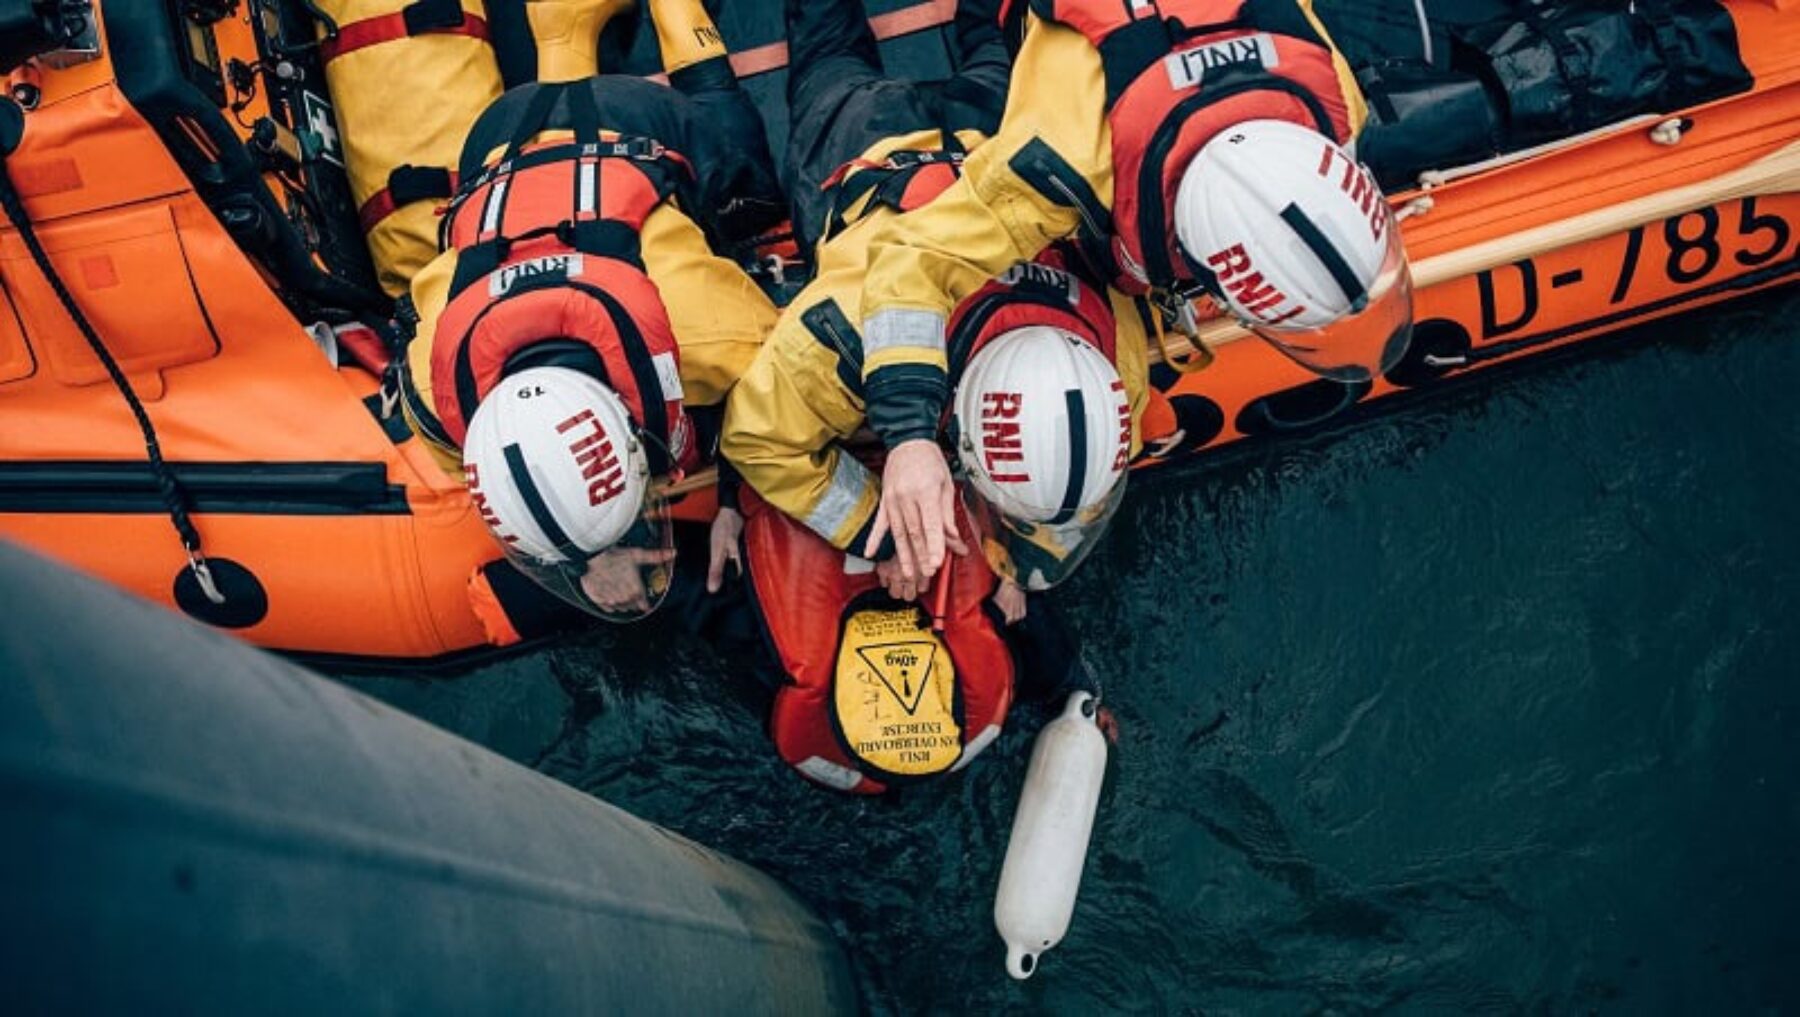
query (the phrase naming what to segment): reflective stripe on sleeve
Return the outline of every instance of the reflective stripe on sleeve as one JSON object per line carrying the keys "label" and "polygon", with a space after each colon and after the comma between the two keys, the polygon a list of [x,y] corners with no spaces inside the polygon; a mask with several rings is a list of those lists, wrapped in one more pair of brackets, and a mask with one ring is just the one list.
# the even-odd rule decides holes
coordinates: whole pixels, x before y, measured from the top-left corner
{"label": "reflective stripe on sleeve", "polygon": [[873,489],[876,482],[871,472],[852,456],[840,450],[833,466],[830,481],[824,494],[803,521],[808,528],[835,545],[866,492]]}
{"label": "reflective stripe on sleeve", "polygon": [[923,348],[941,352],[946,349],[945,336],[946,320],[943,315],[929,311],[906,309],[891,309],[878,312],[864,320],[862,331],[865,355],[872,355],[886,349],[905,347]]}

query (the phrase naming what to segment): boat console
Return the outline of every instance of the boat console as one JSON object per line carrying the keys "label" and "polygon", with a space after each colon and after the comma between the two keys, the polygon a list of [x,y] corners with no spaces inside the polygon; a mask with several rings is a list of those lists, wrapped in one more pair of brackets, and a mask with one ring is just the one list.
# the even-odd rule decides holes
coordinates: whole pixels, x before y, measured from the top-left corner
{"label": "boat console", "polygon": [[[88,0],[3,0],[0,11],[0,70],[12,72],[32,56],[42,68],[62,70],[99,58],[104,48],[123,96],[156,133],[203,200],[302,321],[386,310],[358,224],[317,50],[314,23],[303,4],[274,0],[156,0],[106,3],[103,19]],[[11,97],[29,110],[41,97],[33,67],[11,77]]]}

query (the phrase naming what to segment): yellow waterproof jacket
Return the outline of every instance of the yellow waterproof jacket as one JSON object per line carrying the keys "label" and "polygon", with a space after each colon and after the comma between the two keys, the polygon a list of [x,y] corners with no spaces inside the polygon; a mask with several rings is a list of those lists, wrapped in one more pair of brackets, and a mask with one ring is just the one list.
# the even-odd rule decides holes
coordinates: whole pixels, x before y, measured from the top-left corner
{"label": "yellow waterproof jacket", "polygon": [[[878,505],[880,478],[845,448],[867,425],[862,375],[867,355],[855,329],[873,236],[898,213],[878,205],[819,246],[816,277],[783,312],[775,329],[728,397],[720,452],[762,498],[801,522],[839,549],[861,554]],[[1147,401],[1147,338],[1138,301],[1114,291],[1108,293],[1117,324],[1118,369],[1126,387],[1133,413],[1132,451],[1135,456],[1141,441],[1138,425]],[[915,144],[935,144],[936,132],[904,139]],[[885,142],[874,162],[899,146]]]}
{"label": "yellow waterproof jacket", "polygon": [[[889,447],[919,434],[921,422],[936,415],[932,392],[942,392],[945,363],[944,326],[953,307],[1015,262],[1031,259],[1051,243],[1074,236],[1083,223],[1071,195],[1041,192],[1013,167],[1023,150],[1046,148],[1084,181],[1097,202],[1110,211],[1114,194],[1111,132],[1105,109],[1106,85],[1099,51],[1073,28],[1029,15],[1024,42],[1014,64],[1006,108],[998,134],[967,157],[959,180],[927,205],[901,216],[884,217],[871,238],[858,319],[865,339],[864,382],[871,401],[922,404],[914,411],[881,414],[911,421],[908,427],[880,435]],[[1366,112],[1349,67],[1339,55],[1335,61],[1355,128],[1359,130]],[[1330,38],[1311,10],[1311,0],[1296,0],[1323,37]]]}

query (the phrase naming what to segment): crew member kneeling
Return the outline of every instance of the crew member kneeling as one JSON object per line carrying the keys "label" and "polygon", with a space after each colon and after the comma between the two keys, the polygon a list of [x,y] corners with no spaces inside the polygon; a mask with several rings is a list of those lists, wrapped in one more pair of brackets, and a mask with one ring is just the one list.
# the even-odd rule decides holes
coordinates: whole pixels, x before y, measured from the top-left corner
{"label": "crew member kneeling", "polygon": [[714,137],[697,105],[667,87],[627,77],[600,77],[578,82],[522,86],[501,98],[479,118],[462,151],[460,188],[441,225],[444,252],[414,279],[413,296],[422,322],[409,356],[404,405],[416,430],[463,470],[477,509],[511,562],[557,596],[603,619],[629,621],[653,611],[670,586],[674,552],[667,508],[658,493],[664,482],[695,468],[710,445],[701,409],[718,406],[775,321],[775,308],[736,264],[713,253],[707,241],[731,242],[705,213],[733,206],[732,196],[759,179],[756,167]]}
{"label": "crew member kneeling", "polygon": [[962,464],[966,510],[947,505],[987,553],[959,558],[928,591],[900,573],[891,541],[860,558],[880,501],[878,476],[849,447],[866,422],[861,380],[867,349],[853,324],[872,224],[922,204],[955,179],[957,165],[992,131],[1000,103],[989,91],[1004,82],[998,36],[983,18],[958,20],[981,34],[961,35],[967,72],[949,83],[909,84],[884,80],[859,5],[839,2],[789,3],[795,228],[809,238],[820,238],[817,278],[797,296],[728,401],[722,450],[746,482],[744,545],[754,594],[787,682],[777,690],[770,728],[783,759],[820,784],[865,793],[959,769],[998,735],[1019,683],[1062,686],[1079,658],[1067,633],[1046,611],[1026,611],[1025,589],[1044,590],[1067,576],[1094,544],[1118,504],[1145,388],[1142,320],[1132,301],[1095,283],[1072,249],[1055,249],[991,282],[957,309],[950,360],[958,394],[953,414],[926,422],[935,438],[942,428]]}
{"label": "crew member kneeling", "polygon": [[[960,556],[938,573],[932,589],[919,592],[901,577],[892,558],[872,565],[767,503],[753,489],[743,495],[744,547],[756,601],[788,682],[776,692],[770,732],[782,757],[807,777],[828,786],[863,793],[960,769],[999,735],[1017,687],[1028,683],[1051,693],[1083,681],[1073,637],[1044,604],[1026,613],[1024,589],[1044,590],[1067,576],[1091,548],[1119,503],[1130,446],[1131,410],[1115,368],[1090,334],[1050,324],[1007,327],[1009,307],[987,304],[999,321],[978,337],[960,374],[951,424],[966,495],[953,511],[960,530],[978,533],[985,553]],[[846,448],[832,449],[844,471],[872,479]],[[848,499],[857,494],[842,488],[833,496]]]}
{"label": "crew member kneeling", "polygon": [[998,133],[964,163],[962,178],[930,205],[883,223],[873,239],[861,304],[862,333],[869,347],[884,352],[863,365],[871,421],[890,451],[883,482],[884,514],[922,581],[938,567],[953,536],[944,509],[952,481],[928,425],[947,398],[947,323],[954,308],[989,279],[1050,244],[1077,235],[1108,242],[1117,284],[1177,310],[1195,293],[1208,290],[1257,334],[1312,371],[1347,382],[1369,378],[1398,362],[1411,331],[1411,291],[1405,260],[1386,199],[1348,149],[1362,119],[1362,97],[1305,0],[1030,0],[1023,43],[1013,67],[1008,106]]}

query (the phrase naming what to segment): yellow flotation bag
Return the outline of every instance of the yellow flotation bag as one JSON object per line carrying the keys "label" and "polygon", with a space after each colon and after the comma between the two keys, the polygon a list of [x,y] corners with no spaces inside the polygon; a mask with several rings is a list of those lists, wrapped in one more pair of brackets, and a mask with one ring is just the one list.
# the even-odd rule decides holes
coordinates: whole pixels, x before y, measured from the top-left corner
{"label": "yellow flotation bag", "polygon": [[437,210],[454,191],[456,164],[464,138],[476,118],[504,90],[482,0],[317,0],[317,7],[335,23],[335,32],[321,24],[321,50],[355,202],[382,287],[392,296],[406,294],[411,277],[438,253]]}

